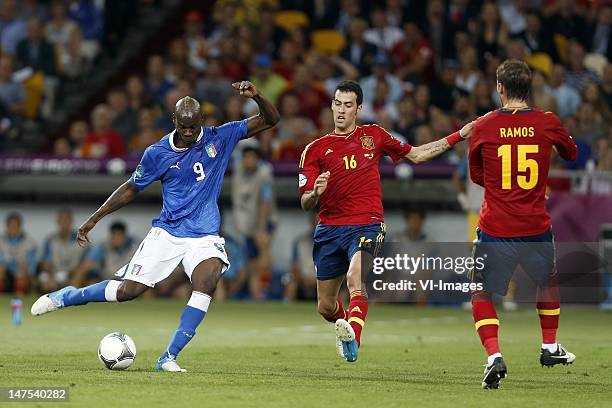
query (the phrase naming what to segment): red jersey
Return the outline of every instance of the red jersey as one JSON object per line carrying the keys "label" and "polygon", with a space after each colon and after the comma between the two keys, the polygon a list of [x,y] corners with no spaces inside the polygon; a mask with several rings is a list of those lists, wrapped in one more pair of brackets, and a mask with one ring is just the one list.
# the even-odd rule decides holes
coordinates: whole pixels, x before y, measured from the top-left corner
{"label": "red jersey", "polygon": [[545,193],[553,145],[564,160],[575,160],[577,155],[577,146],[569,134],[563,127],[555,114],[531,108],[523,109],[500,109],[477,121],[470,140],[469,159],[471,180],[485,188],[484,198],[480,213],[479,228],[487,234],[497,237],[521,237],[541,234],[550,228],[550,219],[545,207]]}
{"label": "red jersey", "polygon": [[383,222],[384,218],[379,168],[379,161],[382,156],[389,155],[395,162],[407,154],[412,148],[409,144],[403,143],[393,137],[384,129],[377,125],[357,126],[353,132],[346,134],[330,133],[307,145],[301,156],[299,174],[299,189],[301,194],[313,190],[316,178],[322,173],[329,171],[330,175],[326,189],[319,199],[320,209],[320,222],[324,225],[361,225],[377,222]]}

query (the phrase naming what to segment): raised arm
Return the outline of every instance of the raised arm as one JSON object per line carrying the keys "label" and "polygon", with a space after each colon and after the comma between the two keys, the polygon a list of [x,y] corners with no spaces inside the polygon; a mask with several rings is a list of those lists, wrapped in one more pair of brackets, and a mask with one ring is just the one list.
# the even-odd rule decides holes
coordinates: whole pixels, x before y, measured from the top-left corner
{"label": "raised arm", "polygon": [[78,243],[81,247],[85,247],[90,242],[88,236],[89,231],[94,228],[98,221],[107,215],[121,208],[133,200],[139,190],[134,186],[130,180],[127,180],[112,193],[109,197],[78,229]]}
{"label": "raised arm", "polygon": [[248,118],[248,132],[247,137],[250,137],[258,133],[273,127],[280,121],[280,114],[274,105],[260,93],[256,86],[249,81],[235,82],[232,85],[235,89],[239,91],[240,95],[253,99],[259,108],[259,114]]}
{"label": "raised arm", "polygon": [[455,144],[462,140],[470,137],[475,122],[472,121],[462,127],[459,132],[456,132],[442,139],[419,146],[414,147],[403,157],[417,164],[425,162],[447,151]]}

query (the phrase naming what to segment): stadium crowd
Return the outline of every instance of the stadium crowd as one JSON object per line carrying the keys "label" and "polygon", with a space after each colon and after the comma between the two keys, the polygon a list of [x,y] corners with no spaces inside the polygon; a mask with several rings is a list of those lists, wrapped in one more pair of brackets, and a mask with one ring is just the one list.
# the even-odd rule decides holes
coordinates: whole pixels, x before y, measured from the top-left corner
{"label": "stadium crowd", "polygon": [[[335,85],[345,78],[359,81],[365,93],[360,121],[380,124],[396,137],[417,146],[442,137],[497,106],[495,68],[506,58],[524,59],[533,70],[532,103],[539,108],[557,113],[580,147],[579,159],[572,163],[554,162],[558,168],[612,170],[612,2],[605,0],[476,0],[382,1],[350,0],[313,1],[287,0],[217,0],[209,15],[195,9],[184,14],[184,34],[170,40],[165,52],[149,56],[142,73],[127,77],[123,85],[107,90],[106,102],[93,108],[90,119],[71,122],[68,134],[55,140],[52,153],[59,156],[93,157],[141,155],[146,147],[174,129],[170,116],[178,99],[193,94],[202,104],[206,127],[244,118],[256,107],[235,93],[230,83],[248,78],[278,107],[282,117],[279,125],[258,135],[256,143],[245,143],[237,156],[232,181],[233,216],[240,237],[226,238],[234,269],[224,278],[224,289],[230,298],[246,286],[246,297],[262,299],[270,269],[270,243],[274,232],[275,214],[272,168],[267,161],[282,160],[297,162],[305,145],[333,129],[330,102]],[[35,63],[45,77],[83,75],[98,51],[101,39],[100,14],[74,11],[95,6],[93,1],[53,1],[45,18],[35,11],[43,2],[24,1],[30,8],[20,6],[18,15],[14,0],[2,0],[0,11],[0,102],[0,112],[12,122],[26,115],[24,82],[15,80],[14,68]],[[89,280],[107,277],[127,261],[138,239],[131,238],[123,223],[112,224],[108,241],[87,251],[77,248],[69,210],[58,212],[58,232],[39,249],[20,229],[21,221],[18,213],[7,217],[7,231],[0,244],[0,285],[23,291],[27,283],[43,292],[72,281],[79,287]],[[281,281],[285,299],[313,298],[315,289],[311,233],[296,238],[292,266]],[[415,211],[406,214],[406,234],[396,239],[422,240],[423,213]],[[465,143],[438,159],[465,165]],[[185,283],[181,273],[159,293],[180,292]],[[55,65],[45,60],[46,46],[60,50]],[[59,253],[64,261],[53,260]]]}

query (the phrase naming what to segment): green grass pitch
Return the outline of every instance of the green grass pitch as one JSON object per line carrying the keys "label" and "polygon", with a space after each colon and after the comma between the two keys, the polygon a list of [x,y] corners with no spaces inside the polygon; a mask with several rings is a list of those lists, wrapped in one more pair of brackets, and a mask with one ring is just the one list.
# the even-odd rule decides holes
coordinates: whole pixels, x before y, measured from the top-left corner
{"label": "green grass pitch", "polygon": [[[336,357],[333,328],[318,316],[314,304],[281,304],[223,303],[213,304],[197,335],[178,360],[189,372],[176,374],[155,372],[152,367],[173,333],[184,303],[167,300],[141,300],[124,304],[89,304],[38,317],[28,316],[32,299],[26,299],[24,324],[16,329],[10,325],[9,297],[0,295],[0,386],[70,386],[70,402],[58,404],[40,403],[36,406],[128,407],[237,406],[310,407],[314,406],[353,407],[463,407],[482,406],[509,407],[595,407],[612,406],[612,314],[605,314],[594,308],[564,307],[562,311],[559,338],[578,357],[574,365],[541,368],[538,361],[540,340],[538,319],[533,309],[525,308],[516,312],[501,313],[501,345],[510,373],[499,390],[481,390],[480,385],[485,355],[474,331],[471,313],[456,309],[373,304],[370,309],[359,361],[355,364],[347,363]],[[108,371],[98,361],[96,352],[99,340],[110,331],[123,331],[133,337],[138,349],[136,362],[129,370],[121,372]]]}

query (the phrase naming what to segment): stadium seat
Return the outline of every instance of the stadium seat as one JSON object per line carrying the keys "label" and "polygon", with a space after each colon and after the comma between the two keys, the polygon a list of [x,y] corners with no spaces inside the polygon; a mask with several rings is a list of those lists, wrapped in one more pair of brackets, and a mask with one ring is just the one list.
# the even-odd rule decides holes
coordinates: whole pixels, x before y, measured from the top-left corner
{"label": "stadium seat", "polygon": [[337,31],[329,29],[320,29],[322,30],[317,30],[312,33],[312,43],[315,49],[322,53],[329,54],[338,54],[345,46],[346,40],[343,34]]}
{"label": "stadium seat", "polygon": [[275,24],[283,29],[288,32],[290,32],[297,28],[308,26],[310,22],[308,16],[304,13],[300,11],[294,10],[286,10],[284,11],[280,11],[276,13],[274,18]]}

